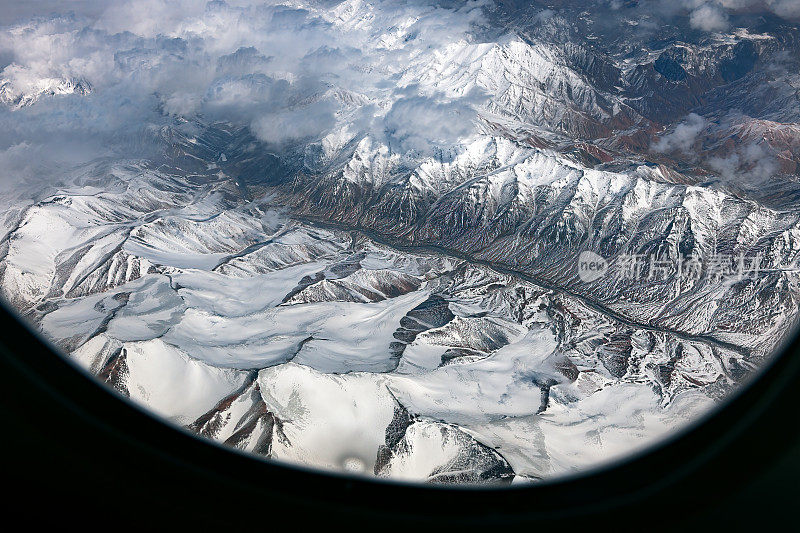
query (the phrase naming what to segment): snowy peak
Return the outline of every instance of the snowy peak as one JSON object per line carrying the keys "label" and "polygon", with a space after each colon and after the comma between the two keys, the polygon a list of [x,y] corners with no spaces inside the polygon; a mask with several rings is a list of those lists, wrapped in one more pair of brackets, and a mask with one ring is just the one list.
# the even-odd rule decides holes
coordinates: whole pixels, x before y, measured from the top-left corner
{"label": "snowy peak", "polygon": [[93,90],[92,86],[87,80],[80,78],[40,78],[27,83],[22,83],[12,79],[0,79],[0,103],[14,109],[31,106],[41,99],[52,96],[63,95],[77,95],[84,96],[90,94]]}

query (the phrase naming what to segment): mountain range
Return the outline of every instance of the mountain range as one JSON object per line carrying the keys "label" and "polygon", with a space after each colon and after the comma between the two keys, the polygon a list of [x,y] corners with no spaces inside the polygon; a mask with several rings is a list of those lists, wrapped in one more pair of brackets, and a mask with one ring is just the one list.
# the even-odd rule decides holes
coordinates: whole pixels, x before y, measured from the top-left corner
{"label": "mountain range", "polygon": [[[1,121],[20,123],[0,160],[7,175],[33,176],[4,183],[1,190],[0,290],[5,299],[70,358],[125,396],[184,429],[275,460],[396,479],[452,483],[533,482],[618,459],[705,415],[750,378],[792,334],[798,318],[800,221],[800,28],[788,10],[728,9],[713,0],[703,4],[720,11],[725,28],[698,22],[702,5],[665,15],[645,2],[375,2],[349,0],[280,3],[247,11],[215,1],[171,28],[118,30],[113,19],[18,23],[0,42],[15,54],[0,74]],[[68,70],[43,72],[12,43],[43,33],[76,40]],[[70,128],[102,145],[78,161],[47,160],[54,142],[26,125],[49,123],[59,135]],[[266,21],[270,39],[244,31],[226,41],[215,24],[245,17]],[[296,62],[276,42],[284,30],[306,40]],[[581,276],[586,256],[598,262],[596,276]],[[103,128],[116,105],[126,122]]]}

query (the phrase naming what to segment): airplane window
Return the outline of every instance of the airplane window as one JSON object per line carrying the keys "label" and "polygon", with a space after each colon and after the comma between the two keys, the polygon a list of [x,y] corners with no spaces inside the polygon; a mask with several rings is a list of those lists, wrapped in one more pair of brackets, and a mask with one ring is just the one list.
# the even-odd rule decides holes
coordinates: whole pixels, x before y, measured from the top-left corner
{"label": "airplane window", "polygon": [[118,394],[181,430],[277,463],[391,481],[479,486],[534,484],[582,473],[630,457],[704,419],[754,380],[793,337],[798,317],[800,232],[800,10],[795,2],[697,2],[668,8],[655,1],[502,2],[311,0],[263,2],[135,2],[15,4],[0,14],[0,288],[5,304],[65,356]]}

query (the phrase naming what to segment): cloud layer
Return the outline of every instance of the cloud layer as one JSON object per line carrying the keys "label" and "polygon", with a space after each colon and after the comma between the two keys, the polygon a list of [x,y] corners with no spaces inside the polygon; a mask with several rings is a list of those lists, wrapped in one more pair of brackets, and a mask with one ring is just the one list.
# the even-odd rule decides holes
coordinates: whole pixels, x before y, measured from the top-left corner
{"label": "cloud layer", "polygon": [[[447,8],[429,0],[379,2],[315,0],[290,5],[279,2],[168,0],[124,0],[113,2],[77,2],[73,13],[28,19],[0,29],[0,79],[9,98],[48,96],[58,84],[84,83],[93,89],[89,96],[42,97],[35,105],[10,110],[0,105],[0,150],[39,150],[64,139],[85,139],[85,158],[111,149],[116,140],[138,135],[144,129],[182,119],[220,120],[246,125],[265,143],[277,145],[321,137],[334,129],[344,115],[360,112],[365,127],[397,147],[423,151],[464,133],[446,126],[442,119],[458,116],[462,124],[472,116],[476,95],[458,98],[435,94],[411,94],[409,87],[397,86],[404,67],[428,50],[471,38],[475,27],[483,23],[483,1],[458,2]],[[10,20],[32,14],[20,8],[3,16]]]}
{"label": "cloud layer", "polygon": [[[430,60],[430,52],[458,42],[475,42],[487,27],[487,12],[496,4],[490,0],[445,1],[425,0],[303,0],[289,4],[278,0],[79,0],[67,1],[49,0],[32,4],[16,3],[0,15],[0,67],[0,97],[12,102],[37,100],[34,106],[0,106],[0,180],[47,178],[51,169],[104,155],[146,156],[148,131],[183,120],[226,121],[248,127],[265,144],[278,146],[321,139],[346,123],[354,124],[393,151],[427,155],[472,133],[478,110],[489,97],[476,91],[458,95],[421,89],[403,77],[404,68]],[[800,0],[680,0],[670,3],[642,0],[637,8],[666,16],[688,17],[688,24],[701,31],[725,31],[737,13],[750,9],[766,9],[785,18],[800,18]],[[662,141],[664,150],[682,149],[681,134],[690,134],[697,125],[690,121]],[[612,7],[622,8],[618,0],[601,0]],[[546,20],[553,12],[545,9],[536,20]]]}
{"label": "cloud layer", "polygon": [[789,20],[800,20],[800,0],[682,0],[679,4],[690,11],[690,25],[697,29],[711,32],[727,30],[731,26],[730,15],[739,12],[751,10],[760,10],[767,11]]}

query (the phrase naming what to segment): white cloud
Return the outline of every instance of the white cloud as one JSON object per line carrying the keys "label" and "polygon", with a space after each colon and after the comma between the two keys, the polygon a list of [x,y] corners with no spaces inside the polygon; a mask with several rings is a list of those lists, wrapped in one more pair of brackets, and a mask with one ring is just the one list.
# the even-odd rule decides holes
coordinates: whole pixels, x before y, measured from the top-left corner
{"label": "white cloud", "polygon": [[693,113],[686,117],[674,130],[657,141],[651,148],[655,151],[665,153],[682,153],[687,159],[711,169],[722,179],[752,185],[763,181],[779,172],[779,163],[766,144],[755,141],[736,143],[722,155],[707,157],[702,149],[695,151],[696,145],[699,140],[707,138],[715,142],[730,135],[731,129],[742,122],[752,120],[736,111],[732,111],[718,123],[712,123],[703,117]]}
{"label": "white cloud", "polygon": [[431,150],[454,144],[460,139],[465,139],[475,132],[475,125],[478,119],[477,107],[488,98],[482,91],[475,89],[459,98],[453,98],[441,93],[427,94],[420,94],[414,85],[405,89],[400,97],[393,103],[383,119],[378,122],[377,127],[383,128],[393,149],[397,151],[411,151],[428,155]]}
{"label": "white cloud", "polygon": [[727,19],[727,14],[722,9],[733,12],[751,9],[756,10],[767,10],[781,17],[792,20],[800,19],[800,0],[683,0],[693,11],[691,17],[697,21],[697,27],[709,31],[718,31],[726,28],[722,26]]}
{"label": "white cloud", "polygon": [[324,101],[294,109],[288,109],[273,113],[266,113],[254,119],[251,125],[251,129],[258,139],[271,144],[281,144],[318,136],[321,131],[329,131],[335,123],[333,103],[329,101]]}
{"label": "white cloud", "polygon": [[664,136],[654,143],[652,148],[656,151],[665,153],[678,151],[687,152],[693,147],[698,137],[707,128],[708,124],[706,119],[694,113],[692,113],[670,133]]}
{"label": "white cloud", "polygon": [[782,17],[789,19],[800,20],[800,0],[768,0],[767,3],[774,13]]}
{"label": "white cloud", "polygon": [[2,20],[16,20],[25,15],[42,15],[53,10],[74,8],[75,14],[38,17],[0,29],[0,82],[5,81],[12,93],[33,93],[43,80],[87,80],[94,89],[90,95],[47,96],[47,90],[34,106],[12,111],[0,105],[0,152],[17,146],[44,146],[59,139],[85,140],[86,150],[75,150],[87,157],[107,154],[120,140],[138,137],[152,125],[168,124],[177,117],[227,121],[250,127],[263,142],[280,143],[320,138],[333,128],[342,113],[352,113],[352,103],[339,100],[336,90],[358,95],[365,128],[382,136],[389,131],[395,148],[418,150],[466,133],[474,100],[422,95],[397,85],[402,68],[422,51],[470,38],[474,25],[483,22],[483,0],[452,3],[452,7],[440,7],[435,0],[394,1],[334,0],[309,0],[288,5],[278,1],[121,0],[109,2],[49,2],[45,13],[20,8]]}
{"label": "white cloud", "polygon": [[[658,21],[665,21],[680,17],[688,16],[690,25],[696,29],[712,32],[724,31],[730,27],[732,16],[741,13],[763,13],[770,12],[776,15],[792,21],[800,21],[800,0],[674,0],[670,1],[656,0],[640,0],[637,6],[646,21],[648,17],[653,17]],[[615,7],[614,0],[609,7]]]}
{"label": "white cloud", "polygon": [[713,157],[708,160],[708,165],[719,174],[722,178],[740,183],[757,184],[766,180],[778,172],[779,168],[778,162],[765,146],[757,143],[751,143],[746,145],[737,147],[735,151],[724,157]]}
{"label": "white cloud", "polygon": [[727,13],[721,6],[715,3],[708,3],[700,6],[693,10],[690,15],[690,25],[695,28],[710,32],[721,31],[728,29],[730,25]]}

